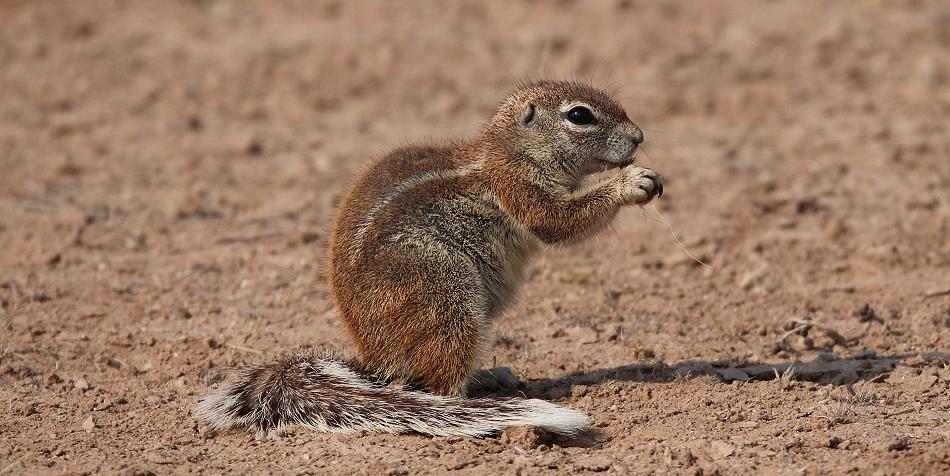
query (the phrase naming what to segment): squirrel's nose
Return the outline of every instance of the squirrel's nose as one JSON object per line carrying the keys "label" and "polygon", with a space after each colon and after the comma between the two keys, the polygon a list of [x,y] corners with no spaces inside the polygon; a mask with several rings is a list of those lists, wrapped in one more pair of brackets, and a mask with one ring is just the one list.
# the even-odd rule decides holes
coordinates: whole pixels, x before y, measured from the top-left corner
{"label": "squirrel's nose", "polygon": [[635,144],[637,145],[641,144],[644,140],[644,136],[642,131],[638,126],[634,125],[634,130],[632,135],[632,139]]}

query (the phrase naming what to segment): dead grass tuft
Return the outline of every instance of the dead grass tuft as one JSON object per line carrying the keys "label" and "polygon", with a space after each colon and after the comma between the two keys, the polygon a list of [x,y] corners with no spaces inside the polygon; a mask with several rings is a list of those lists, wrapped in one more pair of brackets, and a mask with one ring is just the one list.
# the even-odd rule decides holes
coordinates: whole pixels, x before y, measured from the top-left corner
{"label": "dead grass tuft", "polygon": [[819,417],[826,419],[830,427],[836,424],[843,424],[852,422],[856,415],[853,404],[849,403],[832,400],[822,406],[819,411]]}
{"label": "dead grass tuft", "polygon": [[796,374],[796,370],[794,365],[790,365],[780,376],[777,369],[773,368],[774,373],[777,381],[781,390],[787,391],[794,387],[794,381]]}
{"label": "dead grass tuft", "polygon": [[850,385],[829,389],[827,393],[828,400],[855,405],[866,405],[874,403],[877,398],[876,394],[870,388],[860,388],[856,390]]}

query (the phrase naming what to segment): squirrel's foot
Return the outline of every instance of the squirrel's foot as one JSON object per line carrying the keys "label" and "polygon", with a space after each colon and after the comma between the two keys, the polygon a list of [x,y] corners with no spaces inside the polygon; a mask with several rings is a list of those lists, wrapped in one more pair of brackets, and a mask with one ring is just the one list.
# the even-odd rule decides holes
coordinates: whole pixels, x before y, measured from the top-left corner
{"label": "squirrel's foot", "polygon": [[474,373],[470,379],[466,390],[468,394],[476,396],[489,395],[516,395],[526,387],[508,367],[495,367],[497,368],[484,369]]}
{"label": "squirrel's foot", "polygon": [[621,197],[625,203],[630,204],[642,205],[648,203],[655,198],[662,196],[664,179],[663,176],[653,170],[640,167],[631,167],[624,169],[619,181],[619,186]]}

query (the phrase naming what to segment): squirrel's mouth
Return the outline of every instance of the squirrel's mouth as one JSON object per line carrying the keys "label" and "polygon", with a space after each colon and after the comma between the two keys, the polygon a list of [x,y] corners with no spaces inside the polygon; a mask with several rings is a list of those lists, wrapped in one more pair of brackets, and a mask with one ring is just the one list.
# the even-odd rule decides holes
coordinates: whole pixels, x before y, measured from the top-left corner
{"label": "squirrel's mouth", "polygon": [[618,163],[618,167],[623,168],[633,164],[635,162],[636,156],[635,154],[632,154],[627,158]]}
{"label": "squirrel's mouth", "polygon": [[605,163],[609,168],[623,168],[633,164],[636,159],[637,148],[635,146],[631,151],[618,159],[610,158],[612,159],[604,158],[600,159],[600,161]]}

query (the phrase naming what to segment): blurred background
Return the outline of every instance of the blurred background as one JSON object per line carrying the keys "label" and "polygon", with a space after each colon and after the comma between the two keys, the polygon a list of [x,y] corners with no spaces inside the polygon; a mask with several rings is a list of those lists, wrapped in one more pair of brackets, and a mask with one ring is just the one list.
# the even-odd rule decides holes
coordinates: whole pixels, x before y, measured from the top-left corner
{"label": "blurred background", "polygon": [[[399,144],[473,137],[507,91],[524,79],[575,79],[609,90],[647,134],[641,164],[663,172],[669,183],[657,207],[687,248],[709,266],[696,265],[650,209],[624,211],[611,230],[584,244],[550,251],[537,263],[517,305],[500,321],[493,356],[527,383],[527,394],[584,409],[611,438],[592,447],[567,449],[560,471],[657,465],[733,469],[932,467],[947,461],[947,351],[950,341],[950,2],[938,0],[772,1],[541,1],[495,2],[0,1],[0,284],[4,328],[0,345],[0,400],[18,419],[0,430],[0,460],[32,467],[114,470],[180,465],[264,464],[290,450],[288,468],[340,459],[348,471],[454,467],[443,451],[408,464],[399,454],[431,449],[427,439],[373,436],[375,448],[303,433],[248,455],[246,438],[206,440],[187,414],[192,402],[231,365],[264,359],[302,345],[348,347],[324,282],[326,241],[335,206],[349,181],[368,163]],[[824,443],[827,418],[799,416],[800,400],[823,404],[817,388],[877,378],[876,395],[892,398],[887,409],[856,408],[854,422],[840,431],[862,458],[847,458]],[[734,387],[727,382],[773,378],[749,369],[762,362],[812,362],[822,354],[844,363],[776,396],[773,381]],[[461,468],[506,472],[531,463],[494,439],[464,445]],[[749,409],[788,399],[767,418],[748,415],[706,396],[730,392]],[[917,421],[884,424],[883,415],[917,401]],[[907,359],[918,359],[906,378],[886,379],[868,369],[898,370]],[[921,443],[892,460],[887,446],[901,437]],[[729,451],[707,452],[699,441],[726,441]],[[706,373],[725,382],[674,377]],[[34,434],[50,435],[51,443],[34,443]],[[326,459],[296,460],[323,450]],[[743,441],[775,440],[752,449]],[[497,444],[497,458],[481,455]]]}

